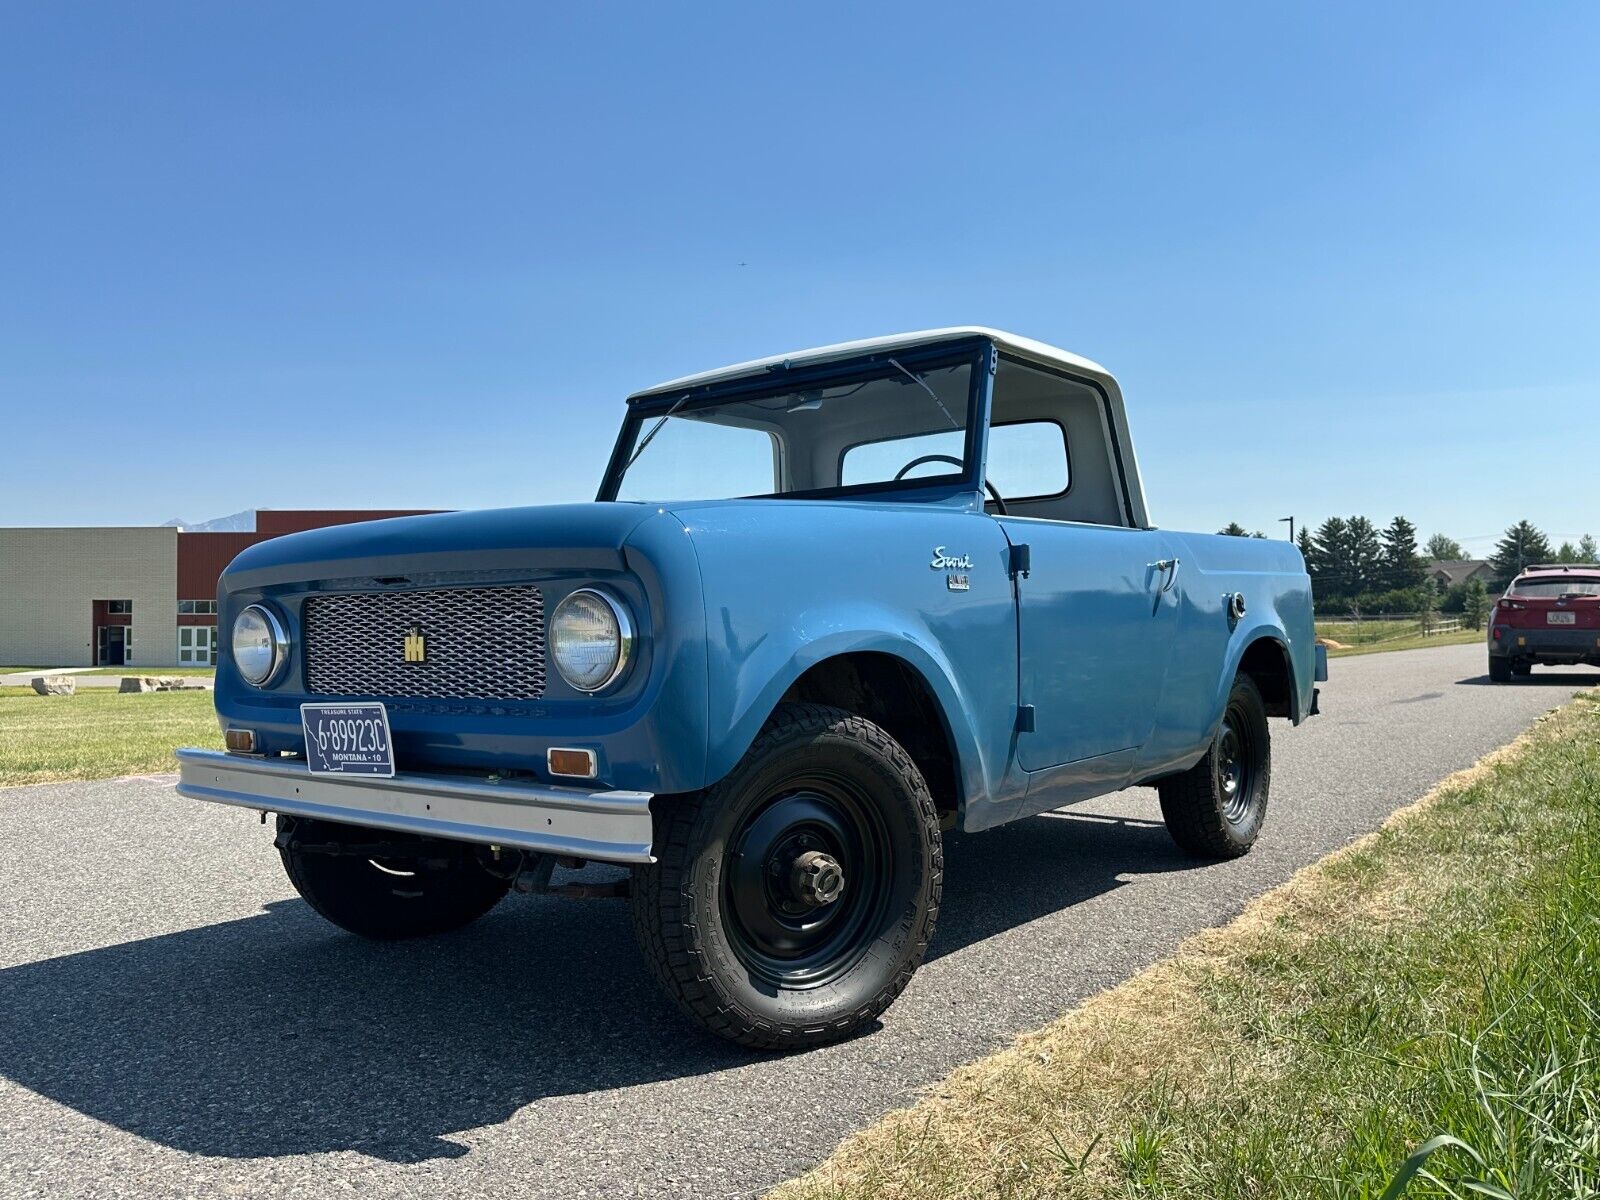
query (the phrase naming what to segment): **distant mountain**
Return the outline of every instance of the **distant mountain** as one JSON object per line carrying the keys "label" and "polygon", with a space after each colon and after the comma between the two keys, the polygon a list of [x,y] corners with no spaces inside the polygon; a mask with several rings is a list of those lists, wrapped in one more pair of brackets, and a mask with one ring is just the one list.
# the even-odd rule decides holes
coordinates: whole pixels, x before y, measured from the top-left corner
{"label": "distant mountain", "polygon": [[254,532],[256,527],[256,510],[251,509],[201,522],[192,523],[180,518],[174,518],[163,523],[163,527],[174,527],[186,532]]}

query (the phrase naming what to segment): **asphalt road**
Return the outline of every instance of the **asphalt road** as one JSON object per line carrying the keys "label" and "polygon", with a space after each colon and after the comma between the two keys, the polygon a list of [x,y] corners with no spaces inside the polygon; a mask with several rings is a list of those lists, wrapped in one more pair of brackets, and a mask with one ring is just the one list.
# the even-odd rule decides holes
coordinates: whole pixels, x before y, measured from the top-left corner
{"label": "asphalt road", "polygon": [[1135,791],[982,835],[951,838],[941,925],[929,961],[877,1030],[845,1045],[783,1059],[752,1055],[697,1034],[660,998],[637,959],[621,903],[513,897],[467,932],[419,944],[369,945],[323,924],[294,896],[254,815],[179,799],[166,777],[0,790],[0,1197],[382,1194],[386,1196],[738,1196],[761,1190],[819,1161],[842,1137],[946,1074],[1166,954],[1188,933],[1228,920],[1248,898],[1361,833],[1585,687],[1600,684],[1600,671],[1536,671],[1530,682],[1488,687],[1481,647],[1463,646],[1335,660],[1321,715],[1296,731],[1276,721],[1272,810],[1256,851],[1236,863],[1196,866],[1171,849],[1151,791]]}

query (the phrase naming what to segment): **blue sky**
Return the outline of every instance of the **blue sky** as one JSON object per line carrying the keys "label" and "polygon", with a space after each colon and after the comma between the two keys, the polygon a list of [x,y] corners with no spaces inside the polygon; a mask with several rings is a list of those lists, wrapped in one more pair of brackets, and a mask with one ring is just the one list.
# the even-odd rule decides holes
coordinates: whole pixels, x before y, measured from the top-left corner
{"label": "blue sky", "polygon": [[589,498],[629,389],[704,366],[851,337],[952,323],[993,323],[1102,361],[1123,380],[1155,520],[1179,529],[1397,512],[1484,550],[1511,520],[1527,516],[1559,538],[1600,530],[1595,468],[1600,429],[1600,9],[1592,5],[1101,5],[345,5],[6,5],[0,51],[0,524],[146,524],[258,507],[483,506]]}

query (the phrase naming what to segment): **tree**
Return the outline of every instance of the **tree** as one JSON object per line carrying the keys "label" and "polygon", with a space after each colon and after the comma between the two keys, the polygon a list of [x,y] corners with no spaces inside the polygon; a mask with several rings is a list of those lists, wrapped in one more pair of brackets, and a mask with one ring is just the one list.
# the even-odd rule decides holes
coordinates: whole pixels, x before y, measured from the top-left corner
{"label": "tree", "polygon": [[1396,516],[1382,534],[1382,583],[1385,588],[1393,590],[1419,587],[1424,581],[1425,569],[1417,547],[1415,526],[1402,516]]}
{"label": "tree", "polygon": [[1421,628],[1424,634],[1431,632],[1439,604],[1439,593],[1433,578],[1425,578],[1422,584],[1415,589],[1420,619]]}
{"label": "tree", "polygon": [[1463,617],[1468,627],[1475,630],[1483,628],[1489,608],[1489,599],[1487,589],[1481,578],[1474,577],[1466,583],[1463,607]]}
{"label": "tree", "polygon": [[1377,529],[1367,517],[1351,516],[1347,522],[1349,544],[1348,565],[1349,575],[1348,590],[1356,594],[1372,590],[1381,585],[1383,558],[1383,544]]}
{"label": "tree", "polygon": [[1490,559],[1491,568],[1500,582],[1507,583],[1531,564],[1549,562],[1553,556],[1547,537],[1526,519],[1508,528]]}
{"label": "tree", "polygon": [[1467,557],[1460,543],[1441,533],[1436,533],[1428,541],[1424,549],[1426,556],[1433,561],[1459,561]]}
{"label": "tree", "polygon": [[1579,561],[1577,550],[1570,541],[1563,541],[1555,553],[1554,561],[1558,563],[1573,563]]}
{"label": "tree", "polygon": [[1579,561],[1591,564],[1600,564],[1600,549],[1597,545],[1595,537],[1590,534],[1584,534],[1578,544]]}
{"label": "tree", "polygon": [[1317,530],[1313,538],[1315,553],[1308,557],[1311,572],[1318,593],[1330,599],[1344,596],[1349,593],[1346,577],[1349,552],[1349,530],[1343,518],[1329,517]]}
{"label": "tree", "polygon": [[1249,536],[1248,531],[1241,525],[1235,521],[1229,523],[1227,526],[1218,531],[1218,535],[1244,537]]}

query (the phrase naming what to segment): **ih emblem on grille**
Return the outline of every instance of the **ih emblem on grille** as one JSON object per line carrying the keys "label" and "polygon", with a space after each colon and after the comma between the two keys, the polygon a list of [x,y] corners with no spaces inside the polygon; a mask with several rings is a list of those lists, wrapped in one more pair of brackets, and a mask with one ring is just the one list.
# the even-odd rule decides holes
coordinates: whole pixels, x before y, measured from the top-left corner
{"label": "ih emblem on grille", "polygon": [[403,650],[405,663],[426,663],[426,643],[424,635],[418,626],[412,625],[405,636]]}

